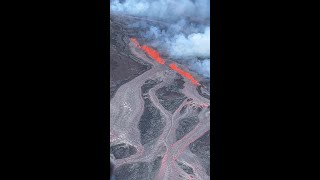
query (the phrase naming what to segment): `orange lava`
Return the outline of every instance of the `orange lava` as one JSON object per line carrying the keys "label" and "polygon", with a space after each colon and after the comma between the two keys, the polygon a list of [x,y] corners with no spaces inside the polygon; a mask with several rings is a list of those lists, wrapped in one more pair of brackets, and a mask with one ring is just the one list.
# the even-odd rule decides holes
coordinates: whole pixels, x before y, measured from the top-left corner
{"label": "orange lava", "polygon": [[151,57],[159,63],[161,64],[165,64],[165,61],[162,59],[157,51],[146,45],[144,45],[140,48],[143,50]]}
{"label": "orange lava", "polygon": [[[154,49],[146,45],[140,46],[139,43],[136,38],[130,38],[131,40],[137,48],[139,48],[146,52],[148,55],[160,64],[164,65],[165,63],[165,61],[161,58],[159,53]],[[191,74],[177,67],[177,65],[173,63],[169,64],[169,66],[172,70],[173,70],[177,72],[181,75],[188,79],[194,84],[200,86],[201,84],[196,80],[194,78]]]}
{"label": "orange lava", "polygon": [[136,38],[131,38],[131,40],[134,44],[136,47],[141,48]]}
{"label": "orange lava", "polygon": [[131,40],[137,48],[141,48],[144,51],[152,58],[156,61],[161,64],[165,64],[165,61],[162,59],[157,51],[146,45],[144,45],[141,47],[138,42],[136,38],[131,38]]}
{"label": "orange lava", "polygon": [[172,63],[169,65],[170,68],[177,72],[181,75],[188,79],[194,84],[200,86],[201,84],[196,80],[192,77],[192,75],[187,72],[183,71],[182,69],[178,68],[176,64]]}

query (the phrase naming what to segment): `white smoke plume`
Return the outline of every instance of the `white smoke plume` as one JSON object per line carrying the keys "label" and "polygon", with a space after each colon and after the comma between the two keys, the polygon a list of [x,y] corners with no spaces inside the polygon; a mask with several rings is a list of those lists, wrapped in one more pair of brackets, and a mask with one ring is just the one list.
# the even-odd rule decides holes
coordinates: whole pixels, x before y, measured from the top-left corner
{"label": "white smoke plume", "polygon": [[110,8],[112,12],[117,13],[147,17],[153,17],[159,19],[163,19],[167,20],[169,19],[173,20],[174,19],[178,19],[184,16],[186,17],[189,16],[205,19],[210,17],[210,0],[111,0],[111,4]]}
{"label": "white smoke plume", "polygon": [[189,68],[206,77],[210,77],[210,0],[111,0],[111,13],[114,14],[125,15],[155,20],[161,23],[149,23],[142,21],[138,21],[129,25],[133,28],[140,29],[139,34],[149,45],[154,47],[158,50],[166,52],[171,58],[189,65]]}
{"label": "white smoke plume", "polygon": [[204,33],[193,33],[187,36],[183,35],[184,34],[179,34],[173,37],[169,43],[171,51],[170,50],[171,55],[181,57],[210,57],[210,27],[207,27]]}
{"label": "white smoke plume", "polygon": [[206,60],[198,61],[192,61],[192,63],[190,67],[190,69],[197,71],[201,70],[201,74],[205,77],[210,77],[210,59],[204,59]]}

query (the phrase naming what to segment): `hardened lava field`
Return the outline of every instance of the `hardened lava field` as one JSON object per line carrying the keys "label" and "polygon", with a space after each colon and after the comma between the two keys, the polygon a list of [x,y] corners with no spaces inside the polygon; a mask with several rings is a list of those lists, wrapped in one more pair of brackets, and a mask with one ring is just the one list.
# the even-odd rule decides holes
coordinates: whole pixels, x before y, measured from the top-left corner
{"label": "hardened lava field", "polygon": [[[188,70],[183,64],[179,64],[168,58],[163,58],[163,65],[141,47],[137,47],[131,39],[134,34],[126,24],[128,20],[124,17],[110,16],[111,32],[110,51],[111,56],[110,67],[110,99],[110,131],[111,155],[115,163],[115,179],[120,180],[169,180],[202,179],[206,180],[210,178],[210,135],[210,95],[209,82],[204,78]],[[199,86],[168,65],[174,63],[177,67],[193,76],[199,83]]]}

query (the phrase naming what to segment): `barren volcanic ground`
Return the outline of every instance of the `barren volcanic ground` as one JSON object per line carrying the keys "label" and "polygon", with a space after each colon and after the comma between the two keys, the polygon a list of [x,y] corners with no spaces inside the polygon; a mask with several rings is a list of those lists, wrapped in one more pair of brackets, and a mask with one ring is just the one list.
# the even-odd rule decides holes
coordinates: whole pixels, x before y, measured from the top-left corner
{"label": "barren volcanic ground", "polygon": [[[158,63],[133,44],[130,40],[132,33],[125,25],[126,19],[112,16],[110,20],[111,26],[111,46],[110,53],[111,57],[110,68],[110,77],[111,87],[110,100],[111,150],[111,156],[115,162],[115,176],[117,180],[180,180],[191,179],[204,180],[209,179],[210,173],[210,92],[208,81],[195,74],[190,72],[203,86],[199,86],[195,85],[166,66]],[[165,61],[170,62],[170,59],[164,59]],[[183,64],[178,66],[183,68]]]}

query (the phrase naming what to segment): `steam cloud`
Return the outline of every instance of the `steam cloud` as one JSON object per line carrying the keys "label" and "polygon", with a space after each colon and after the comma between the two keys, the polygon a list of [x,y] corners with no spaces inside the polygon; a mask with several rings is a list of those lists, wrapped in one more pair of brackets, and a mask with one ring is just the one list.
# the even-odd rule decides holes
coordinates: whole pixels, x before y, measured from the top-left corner
{"label": "steam cloud", "polygon": [[129,25],[133,28],[137,28],[141,29],[140,34],[149,44],[159,50],[167,53],[170,57],[187,65],[193,70],[206,77],[210,77],[210,0],[111,0],[111,13],[114,14],[126,15],[155,20],[160,23],[149,23],[141,20]]}

